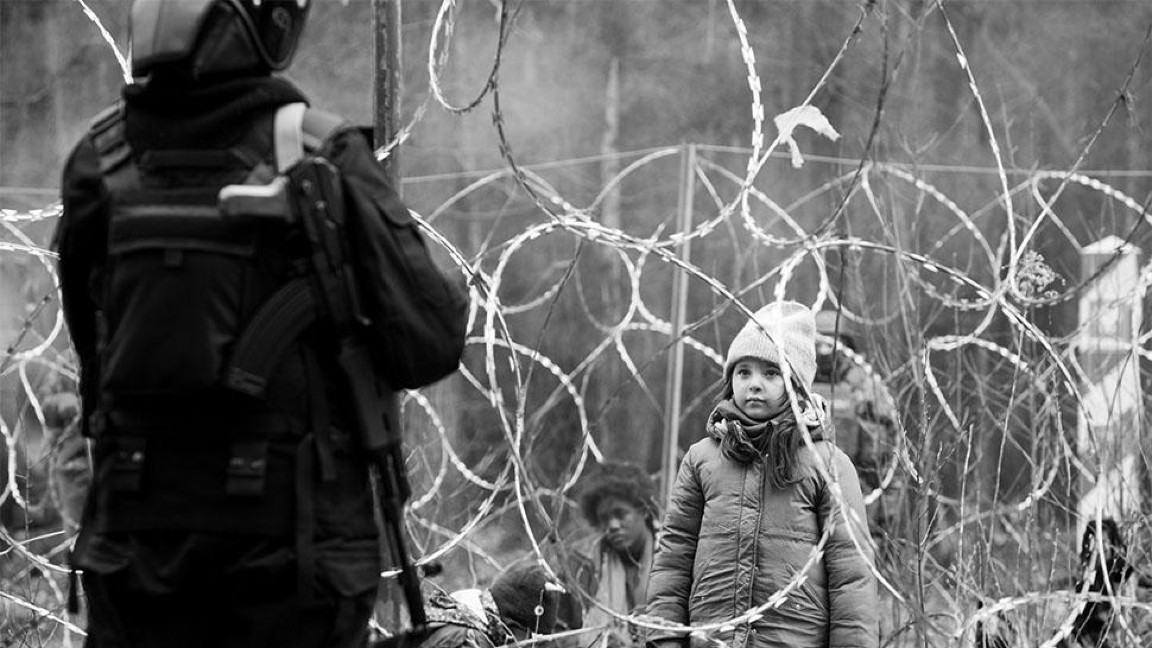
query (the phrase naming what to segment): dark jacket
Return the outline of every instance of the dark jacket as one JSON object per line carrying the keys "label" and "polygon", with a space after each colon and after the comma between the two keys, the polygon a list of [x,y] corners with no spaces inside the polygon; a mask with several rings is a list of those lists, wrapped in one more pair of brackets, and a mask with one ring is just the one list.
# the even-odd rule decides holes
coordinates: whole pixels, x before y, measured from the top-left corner
{"label": "dark jacket", "polygon": [[[741,463],[726,457],[715,437],[694,443],[682,461],[658,545],[648,589],[648,613],[676,623],[697,625],[728,620],[764,603],[803,571],[805,578],[778,607],[765,610],[761,619],[719,635],[735,648],[801,647],[866,648],[879,645],[875,581],[865,560],[849,537],[830,482],[816,470],[816,461],[827,462],[838,476],[843,499],[861,521],[865,519],[860,488],[851,461],[835,446],[821,440],[814,442],[818,457],[802,446],[800,480],[785,490],[773,490],[765,477],[763,460]],[[834,523],[824,554],[804,569],[827,524]],[[856,526],[854,535],[867,556],[871,557],[866,526]]]}
{"label": "dark jacket", "polygon": [[[159,591],[177,590],[214,572],[231,572],[254,560],[266,568],[292,568],[304,562],[303,577],[323,590],[346,596],[375,590],[381,563],[366,462],[357,456],[345,417],[351,406],[324,337],[314,330],[293,344],[274,374],[266,401],[250,402],[213,389],[146,392],[151,381],[164,379],[162,372],[180,372],[203,355],[193,344],[200,321],[233,308],[238,330],[259,303],[232,304],[225,291],[209,294],[133,293],[130,285],[117,288],[162,313],[166,308],[174,314],[163,326],[148,325],[124,335],[125,322],[109,322],[106,314],[125,305],[107,303],[108,281],[132,282],[131,274],[108,277],[109,220],[113,202],[91,132],[80,141],[65,164],[62,183],[63,212],[56,235],[64,315],[80,359],[86,434],[95,437],[95,475],[73,563],[89,572],[111,573],[128,568],[142,587]],[[262,159],[247,162],[268,164],[272,151],[271,117],[279,106],[306,100],[296,87],[278,77],[256,77],[198,86],[127,86],[124,93],[124,129],[132,153],[141,165],[165,152],[178,159],[187,150],[229,151],[244,142],[256,142]],[[273,449],[268,451],[268,479],[261,497],[229,498],[215,482],[198,489],[202,473],[197,466],[220,462],[220,440],[246,435],[251,421],[274,422]],[[361,132],[350,126],[337,129],[320,151],[342,174],[348,205],[385,205],[396,199]],[[149,438],[148,461],[167,458],[171,465],[145,470],[144,487],[125,495],[115,486],[126,449],[127,431]],[[257,278],[270,290],[291,259],[284,249],[271,258],[257,258],[243,277],[219,276],[220,286]],[[229,539],[239,563],[191,565],[186,556],[198,554],[212,534]],[[171,181],[197,190],[197,172],[217,183],[220,169],[184,169]],[[102,366],[117,350],[107,346],[133,344],[136,350],[116,358],[123,366]],[[90,427],[95,411],[104,415],[99,429]],[[247,537],[261,555],[242,551]],[[131,554],[141,545],[149,548],[142,558]],[[384,218],[375,211],[359,217]],[[170,359],[154,362],[152,354]]]}

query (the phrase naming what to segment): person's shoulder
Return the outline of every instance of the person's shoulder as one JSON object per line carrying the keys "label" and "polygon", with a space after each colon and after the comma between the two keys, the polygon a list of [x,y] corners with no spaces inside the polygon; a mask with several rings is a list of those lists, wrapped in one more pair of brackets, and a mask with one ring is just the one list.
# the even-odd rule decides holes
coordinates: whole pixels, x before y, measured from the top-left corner
{"label": "person's shoulder", "polygon": [[853,462],[846,452],[833,442],[829,441],[821,441],[827,449],[826,460],[838,466],[852,466]]}
{"label": "person's shoulder", "polygon": [[484,633],[470,627],[449,622],[433,622],[431,630],[417,648],[459,648],[469,646],[475,646],[479,648],[487,648],[491,646],[491,642]]}
{"label": "person's shoulder", "polygon": [[[318,108],[308,107],[302,125],[305,148],[328,160],[346,175],[366,181],[379,193],[392,197],[395,193],[384,174],[383,168],[376,159],[369,127],[359,126],[337,114]],[[388,213],[408,214],[406,210],[401,210],[391,204]]]}
{"label": "person's shoulder", "polygon": [[817,430],[812,430],[812,445],[802,442],[798,452],[798,457],[807,465],[811,465],[818,461],[825,463],[840,461],[840,457],[848,461],[848,455],[833,441],[827,438],[827,432],[817,434]]}
{"label": "person's shoulder", "polygon": [[[89,119],[86,128],[74,144],[66,160],[65,170],[94,172],[99,170],[98,165],[98,155],[97,138],[124,138],[123,131],[124,107],[123,102],[117,101],[101,110]],[[111,148],[111,144],[106,144],[106,148]]]}
{"label": "person's shoulder", "polygon": [[706,436],[693,443],[689,448],[687,452],[697,457],[703,457],[710,456],[720,450],[720,442],[715,438],[707,434]]}
{"label": "person's shoulder", "polygon": [[64,186],[63,190],[68,190],[70,185],[78,184],[101,177],[99,155],[90,133],[88,131],[76,141],[65,160],[62,173]]}
{"label": "person's shoulder", "polygon": [[856,478],[855,466],[852,460],[840,447],[830,440],[821,438],[814,439],[811,448],[805,444],[800,447],[798,455],[802,468],[814,477],[821,477],[821,472],[818,466],[823,466],[825,473],[834,469],[841,479],[846,475],[854,479]]}
{"label": "person's shoulder", "polygon": [[702,466],[716,461],[723,458],[723,454],[721,450],[720,442],[716,439],[710,436],[706,436],[691,445],[685,453],[683,460],[688,465],[698,469]]}
{"label": "person's shoulder", "polygon": [[797,455],[800,460],[806,463],[813,463],[819,460],[827,460],[837,448],[834,443],[823,437],[813,435],[811,445],[801,441]]}

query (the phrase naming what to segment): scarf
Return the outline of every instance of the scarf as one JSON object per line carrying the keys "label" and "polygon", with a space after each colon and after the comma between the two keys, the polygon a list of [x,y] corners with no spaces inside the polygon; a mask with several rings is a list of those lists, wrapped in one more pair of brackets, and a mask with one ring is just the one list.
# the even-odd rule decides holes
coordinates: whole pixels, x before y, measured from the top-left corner
{"label": "scarf", "polygon": [[[635,560],[601,543],[599,554],[599,578],[595,598],[606,607],[620,614],[629,614],[636,608],[643,605],[647,598],[646,589],[652,562],[653,542],[652,536],[646,532],[640,556]],[[598,607],[593,606],[588,612],[586,626],[591,627],[601,625],[616,626],[616,620]],[[631,642],[626,632],[620,638]],[[620,629],[612,629],[611,633],[620,634]]]}
{"label": "scarf", "polygon": [[[752,463],[767,454],[771,454],[791,441],[791,436],[800,434],[793,409],[789,404],[779,415],[765,421],[760,421],[750,418],[730,398],[719,402],[709,416],[706,428],[707,433],[720,444],[722,453],[728,458],[739,463]],[[814,442],[823,439],[822,429],[816,411],[817,406],[824,410],[824,419],[828,421],[827,404],[817,395],[811,394],[811,403],[801,402],[802,421],[808,429]]]}

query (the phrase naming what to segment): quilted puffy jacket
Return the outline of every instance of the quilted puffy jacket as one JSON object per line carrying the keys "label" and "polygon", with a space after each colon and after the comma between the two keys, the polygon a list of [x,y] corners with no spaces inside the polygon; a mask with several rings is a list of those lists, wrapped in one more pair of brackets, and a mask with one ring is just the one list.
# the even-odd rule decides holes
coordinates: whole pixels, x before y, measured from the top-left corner
{"label": "quilted puffy jacket", "polygon": [[[862,495],[853,464],[841,450],[826,441],[815,441],[816,456],[806,447],[800,448],[801,478],[785,490],[771,488],[760,460],[745,465],[725,457],[716,438],[705,438],[692,446],[682,461],[655,556],[648,589],[648,614],[678,623],[697,625],[731,619],[766,601],[800,574],[829,522],[833,527],[822,558],[817,558],[805,573],[806,578],[779,606],[765,611],[761,619],[718,634],[734,648],[798,647],[875,648],[879,642],[876,581],[868,566],[872,557]],[[854,544],[832,489],[833,483],[816,469],[817,458],[838,477],[844,503],[855,513],[854,534],[861,550]],[[669,643],[669,633],[649,635],[655,645]]]}

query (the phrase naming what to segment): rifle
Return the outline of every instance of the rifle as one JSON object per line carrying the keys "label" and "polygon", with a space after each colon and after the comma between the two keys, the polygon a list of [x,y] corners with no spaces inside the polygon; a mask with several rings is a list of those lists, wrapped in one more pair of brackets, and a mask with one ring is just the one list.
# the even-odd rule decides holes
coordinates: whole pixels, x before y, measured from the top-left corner
{"label": "rifle", "polygon": [[356,328],[366,323],[359,301],[358,290],[348,251],[343,208],[344,200],[339,175],[333,165],[323,158],[310,157],[295,165],[287,174],[293,193],[291,202],[294,214],[303,225],[309,241],[314,278],[313,289],[338,338],[337,360],[351,392],[355,430],[361,449],[375,470],[378,503],[394,565],[400,568],[400,580],[411,624],[408,638],[398,633],[400,645],[424,633],[427,621],[417,568],[408,554],[404,530],[403,509],[411,494],[404,460],[396,394],[373,367],[368,350],[357,334]]}
{"label": "rifle", "polygon": [[263,394],[266,373],[277,353],[266,347],[279,347],[316,318],[328,324],[337,338],[337,362],[351,393],[356,437],[375,474],[376,496],[393,565],[400,569],[399,578],[412,628],[385,640],[389,645],[402,646],[418,642],[426,632],[427,622],[418,570],[408,554],[404,530],[403,509],[411,494],[403,454],[396,394],[372,365],[369,352],[357,332],[367,321],[362,312],[346,234],[343,191],[338,170],[324,158],[306,156],[270,184],[261,186],[233,185],[221,190],[220,205],[225,214],[287,218],[302,225],[308,241],[309,278],[286,291],[285,308],[269,308],[270,319],[297,318],[290,328],[264,343],[243,344],[226,380],[231,388],[254,395]]}

